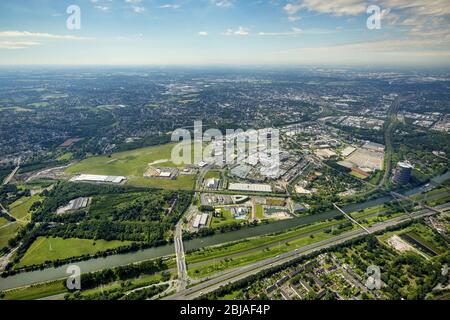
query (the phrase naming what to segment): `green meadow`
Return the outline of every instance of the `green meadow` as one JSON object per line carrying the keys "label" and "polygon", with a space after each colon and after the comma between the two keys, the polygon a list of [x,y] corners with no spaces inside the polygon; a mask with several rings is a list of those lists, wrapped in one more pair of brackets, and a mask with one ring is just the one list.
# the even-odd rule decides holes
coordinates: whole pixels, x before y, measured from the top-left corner
{"label": "green meadow", "polygon": [[124,176],[128,177],[128,184],[140,187],[151,187],[167,189],[191,190],[194,188],[195,176],[180,176],[175,180],[171,180],[147,178],[143,176],[150,163],[156,167],[177,167],[170,159],[172,151],[175,144],[167,144],[157,146],[144,148],[123,152],[112,154],[110,157],[106,156],[101,156],[88,158],[67,168],[65,172],[69,174],[92,174],[103,175]]}
{"label": "green meadow", "polygon": [[1,227],[6,225],[10,222],[4,218],[1,217],[0,220],[0,227]]}
{"label": "green meadow", "polygon": [[29,222],[31,219],[31,214],[30,209],[33,204],[43,199],[39,195],[35,195],[31,197],[24,197],[18,200],[11,205],[10,211],[11,215],[17,219],[17,220],[25,222]]}
{"label": "green meadow", "polygon": [[16,266],[17,268],[44,263],[47,261],[53,261],[59,259],[65,259],[85,255],[92,255],[99,252],[131,244],[129,241],[110,241],[100,240],[78,239],[49,238],[39,237],[34,242],[27,251],[20,261]]}

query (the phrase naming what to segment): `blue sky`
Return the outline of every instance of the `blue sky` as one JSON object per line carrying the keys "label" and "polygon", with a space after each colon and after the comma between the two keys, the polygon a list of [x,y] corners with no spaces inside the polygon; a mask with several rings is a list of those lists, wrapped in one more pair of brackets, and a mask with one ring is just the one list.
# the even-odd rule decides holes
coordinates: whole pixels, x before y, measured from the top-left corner
{"label": "blue sky", "polygon": [[[287,64],[404,65],[450,65],[450,0],[382,0],[376,1],[354,0],[85,0],[1,0],[0,5],[0,64],[107,64],[111,65],[230,64]],[[67,15],[66,10],[72,4],[81,8],[81,30],[68,30],[66,26]],[[378,5],[382,12],[381,29],[371,30],[367,28],[367,8],[373,4]]]}

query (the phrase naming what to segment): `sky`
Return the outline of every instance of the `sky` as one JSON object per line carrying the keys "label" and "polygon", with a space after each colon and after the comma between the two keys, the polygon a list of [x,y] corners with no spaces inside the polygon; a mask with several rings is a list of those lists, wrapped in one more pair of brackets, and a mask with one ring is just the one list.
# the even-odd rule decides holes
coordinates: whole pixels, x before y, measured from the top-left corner
{"label": "sky", "polygon": [[[0,0],[0,65],[52,64],[61,65],[300,65],[377,65],[450,66],[450,0],[206,0]],[[74,16],[66,10],[71,6],[77,6],[80,10],[79,16]],[[79,29],[67,28],[68,18],[72,22],[80,21]],[[379,21],[379,28],[373,28],[375,21]],[[374,21],[376,12],[380,12],[379,19]],[[374,4],[379,11],[369,10]]]}

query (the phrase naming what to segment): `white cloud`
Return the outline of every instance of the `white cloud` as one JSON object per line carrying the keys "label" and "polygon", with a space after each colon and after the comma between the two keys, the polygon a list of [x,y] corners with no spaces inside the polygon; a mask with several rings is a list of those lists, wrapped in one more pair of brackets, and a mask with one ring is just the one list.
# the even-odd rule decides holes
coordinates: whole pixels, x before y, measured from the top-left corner
{"label": "white cloud", "polygon": [[392,9],[394,8],[398,9],[409,10],[413,14],[417,16],[421,16],[425,15],[430,16],[441,16],[450,15],[450,4],[448,0],[382,0],[381,5]]}
{"label": "white cloud", "polygon": [[315,0],[303,0],[301,5],[301,9],[305,8],[311,11],[315,11],[321,13],[325,13],[334,15],[338,16],[347,15],[358,15],[366,12],[368,5],[365,1],[357,0],[335,0],[331,1]]}
{"label": "white cloud", "polygon": [[139,6],[133,6],[132,8],[135,13],[140,14],[146,11],[145,7]]}
{"label": "white cloud", "polygon": [[296,22],[302,19],[300,18],[302,17],[298,16],[292,15],[294,16],[289,16],[288,19],[290,22]]}
{"label": "white cloud", "polygon": [[142,0],[125,0],[126,4],[127,3],[137,4],[142,2]]}
{"label": "white cloud", "polygon": [[208,32],[204,31],[201,31],[197,33],[199,34],[197,35],[202,36],[208,36]]}
{"label": "white cloud", "polygon": [[[439,63],[446,60],[450,57],[450,50],[445,43],[438,44],[432,39],[424,39],[408,40],[404,40],[385,40],[379,41],[344,44],[332,46],[308,47],[272,53],[272,59],[289,63],[308,63],[315,64],[324,62],[334,64],[352,64],[356,63],[375,64],[395,63],[402,64],[412,64],[416,63],[425,64]],[[436,60],[429,60],[434,57]]]}
{"label": "white cloud", "polygon": [[164,9],[177,9],[181,7],[180,5],[176,4],[163,4],[165,5],[160,5],[159,8]]}
{"label": "white cloud", "polygon": [[222,35],[227,36],[248,36],[250,33],[248,28],[240,27],[236,30],[234,30],[230,28],[226,30],[226,31],[222,33]]}
{"label": "white cloud", "polygon": [[53,39],[74,40],[86,40],[91,38],[80,37],[71,35],[58,35],[46,33],[33,32],[25,31],[0,31],[0,37],[22,37],[43,38]]}
{"label": "white cloud", "polygon": [[262,36],[297,36],[303,33],[303,30],[299,28],[292,28],[292,30],[291,31],[283,32],[261,32],[257,35]]}
{"label": "white cloud", "polygon": [[110,10],[110,7],[107,6],[97,5],[93,7],[101,11],[106,12]]}
{"label": "white cloud", "polygon": [[24,49],[33,46],[39,45],[41,44],[37,42],[25,41],[0,41],[0,49]]}
{"label": "white cloud", "polygon": [[289,15],[293,15],[297,14],[301,9],[303,7],[299,4],[288,3],[288,4],[284,6],[283,10]]}
{"label": "white cloud", "polygon": [[234,0],[211,0],[212,4],[218,7],[232,7],[234,3]]}

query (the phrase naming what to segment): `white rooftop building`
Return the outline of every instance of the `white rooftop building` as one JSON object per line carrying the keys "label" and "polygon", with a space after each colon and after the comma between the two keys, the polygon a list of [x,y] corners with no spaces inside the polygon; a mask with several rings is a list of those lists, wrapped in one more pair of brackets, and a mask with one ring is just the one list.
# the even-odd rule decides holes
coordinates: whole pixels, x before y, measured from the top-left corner
{"label": "white rooftop building", "polygon": [[270,185],[264,184],[254,184],[234,183],[230,183],[229,186],[228,190],[239,191],[259,192],[272,192],[272,188]]}
{"label": "white rooftop building", "polygon": [[70,181],[75,182],[96,182],[109,183],[113,183],[118,184],[126,180],[127,180],[127,178],[123,176],[108,176],[98,175],[82,174],[80,175],[75,177],[70,180]]}

